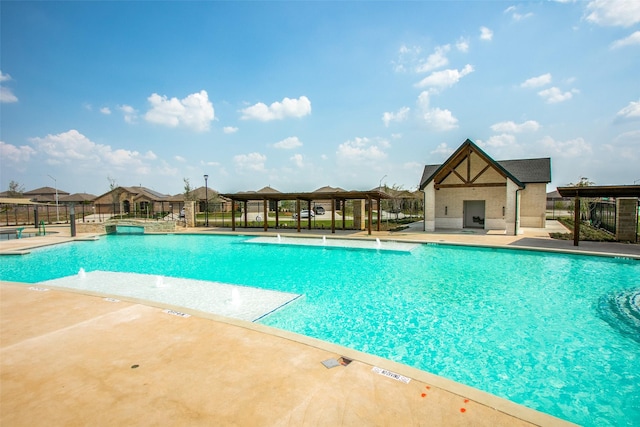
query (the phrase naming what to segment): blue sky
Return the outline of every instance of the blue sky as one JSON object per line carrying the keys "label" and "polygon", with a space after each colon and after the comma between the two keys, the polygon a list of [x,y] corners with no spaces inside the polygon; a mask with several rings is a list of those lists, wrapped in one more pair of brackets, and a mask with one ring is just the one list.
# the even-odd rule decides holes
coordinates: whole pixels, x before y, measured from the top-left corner
{"label": "blue sky", "polygon": [[122,186],[142,185],[167,194],[182,193],[186,177],[194,188],[204,184],[203,174],[209,174],[209,187],[222,192],[257,190],[268,184],[281,191],[311,191],[325,185],[363,191],[385,184],[411,190],[417,188],[424,164],[440,164],[468,137],[496,160],[545,157],[552,158],[552,189],[587,177],[598,185],[631,184],[640,178],[640,2],[633,0],[515,2],[511,1],[314,2],[148,2],[1,2],[0,77],[0,190],[7,190],[12,179],[28,189],[55,185],[64,191],[102,194],[109,190],[109,176]]}

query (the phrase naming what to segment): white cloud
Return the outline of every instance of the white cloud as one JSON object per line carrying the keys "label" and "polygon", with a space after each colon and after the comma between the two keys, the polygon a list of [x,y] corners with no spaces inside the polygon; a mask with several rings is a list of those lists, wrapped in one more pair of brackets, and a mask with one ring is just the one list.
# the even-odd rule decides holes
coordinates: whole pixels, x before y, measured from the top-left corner
{"label": "white cloud", "polygon": [[383,113],[382,119],[386,127],[388,127],[390,122],[401,122],[405,120],[408,116],[410,109],[409,107],[403,107],[396,112],[387,112]]}
{"label": "white cloud", "polygon": [[276,143],[273,145],[275,148],[282,149],[294,149],[303,145],[301,141],[297,137],[293,136],[295,137],[289,137]]}
{"label": "white cloud", "polygon": [[234,156],[233,160],[237,170],[241,172],[247,171],[250,172],[266,172],[265,168],[265,164],[267,157],[257,152],[253,152],[248,154],[242,154]]}
{"label": "white cloud", "polygon": [[187,161],[185,158],[179,155],[175,155],[177,156],[174,156],[174,159],[179,162],[184,163]]}
{"label": "white cloud", "polygon": [[574,93],[575,94],[579,92],[575,89],[573,89],[570,91],[563,92],[557,87],[553,87],[541,91],[537,94],[546,100],[546,102],[550,104],[555,103],[563,102],[568,100],[572,98]]}
{"label": "white cloud", "polygon": [[149,150],[143,156],[143,158],[150,160],[156,160],[157,158],[157,156],[153,151]]}
{"label": "white cloud", "polygon": [[469,43],[468,39],[461,37],[456,43],[456,48],[458,51],[466,53],[469,49]]}
{"label": "white cloud", "polygon": [[14,95],[11,89],[1,86],[0,89],[0,103],[10,103],[17,102],[18,98]]}
{"label": "white cloud", "polygon": [[431,154],[434,154],[439,155],[443,157],[447,157],[451,155],[452,154],[454,150],[453,149],[449,147],[447,143],[440,143],[432,152],[431,150]]}
{"label": "white cloud", "polygon": [[511,6],[506,9],[505,9],[503,13],[507,14],[511,14],[513,20],[516,21],[520,21],[529,17],[533,16],[533,13],[529,13],[521,14],[517,12],[517,7],[515,6]]}
{"label": "white cloud", "polygon": [[339,162],[343,164],[353,165],[354,164],[374,164],[387,158],[387,154],[384,150],[384,148],[388,147],[388,142],[381,140],[375,141],[365,137],[365,138],[356,137],[355,139],[347,141],[339,145],[336,154]]}
{"label": "white cloud", "polygon": [[417,103],[420,111],[421,118],[427,126],[434,130],[441,131],[445,131],[453,129],[457,127],[458,121],[448,109],[432,108],[430,105],[430,96],[428,91],[424,91],[419,95]]}
{"label": "white cloud", "polygon": [[214,109],[205,90],[201,90],[200,92],[191,94],[181,100],[174,97],[169,99],[165,96],[161,96],[154,93],[148,98],[151,108],[144,116],[147,121],[171,127],[176,127],[180,125],[190,128],[196,131],[204,131],[209,129],[210,122],[215,119]]}
{"label": "white cloud", "polygon": [[552,75],[549,73],[548,73],[535,77],[530,78],[523,82],[520,86],[524,88],[534,88],[543,86],[549,84],[552,80]]}
{"label": "white cloud", "polygon": [[297,167],[301,169],[304,168],[305,164],[304,163],[304,159],[302,155],[300,154],[294,154],[290,159],[296,166]]}
{"label": "white cloud", "polygon": [[132,106],[126,105],[122,105],[118,107],[122,111],[124,118],[125,122],[130,123],[135,123],[137,119],[137,110],[135,110]]}
{"label": "white cloud", "polygon": [[584,156],[593,152],[590,144],[586,143],[583,138],[580,137],[566,141],[557,141],[548,135],[540,141],[541,145],[545,147],[547,151],[552,152],[551,157],[572,158]]}
{"label": "white cloud", "polygon": [[636,0],[593,0],[587,6],[587,10],[591,12],[586,18],[587,21],[604,26],[617,26],[628,27],[640,22],[640,3]]}
{"label": "white cloud", "polygon": [[640,31],[636,31],[633,33],[625,38],[614,41],[611,46],[612,49],[616,49],[628,46],[636,45],[640,45]]}
{"label": "white cloud", "polygon": [[625,107],[620,110],[616,114],[618,118],[622,119],[639,120],[640,118],[640,99],[638,102],[632,101]]}
{"label": "white cloud", "polygon": [[236,133],[239,129],[240,128],[229,126],[225,126],[224,128],[223,126],[223,131],[225,134],[229,134]]}
{"label": "white cloud", "polygon": [[48,156],[47,163],[52,164],[85,165],[95,168],[102,163],[120,168],[133,168],[140,173],[148,173],[149,167],[141,160],[156,156],[152,152],[142,155],[136,151],[121,149],[113,149],[107,145],[97,144],[73,128],[66,132],[54,135],[50,134],[43,138],[38,137],[30,138],[31,142],[35,144],[39,151]]}
{"label": "white cloud", "polygon": [[516,145],[516,139],[514,135],[508,134],[502,134],[500,135],[494,135],[490,137],[487,141],[477,141],[479,146],[483,147],[483,148],[487,147],[496,148],[511,147]]}
{"label": "white cloud", "polygon": [[102,107],[100,110],[101,113],[106,115],[110,115],[111,113],[111,111],[109,107]]}
{"label": "white cloud", "polygon": [[16,146],[0,141],[0,159],[14,163],[23,163],[29,161],[31,157],[35,155],[36,151],[29,146]]}
{"label": "white cloud", "polygon": [[493,31],[488,28],[483,26],[481,27],[480,28],[480,39],[482,40],[491,41],[493,37]]}
{"label": "white cloud", "polygon": [[263,103],[258,103],[242,110],[242,115],[241,119],[248,120],[253,119],[263,121],[280,120],[289,117],[303,117],[311,113],[311,102],[305,95],[297,99],[284,98],[281,102],[274,102],[269,106]]}
{"label": "white cloud", "polygon": [[524,122],[520,124],[516,124],[515,122],[511,121],[500,122],[492,125],[491,128],[494,132],[509,133],[513,133],[530,132],[537,131],[540,127],[539,123],[533,120],[529,120]]}
{"label": "white cloud", "polygon": [[439,108],[433,108],[423,113],[422,117],[425,123],[431,128],[438,131],[445,131],[453,129],[457,127],[458,119],[454,117],[450,111],[446,109],[443,110]]}
{"label": "white cloud", "polygon": [[398,54],[398,59],[395,61],[391,61],[394,66],[394,71],[399,72],[403,72],[407,71],[407,67],[415,62],[417,58],[421,51],[420,47],[407,47],[406,45],[402,45],[399,49]]}
{"label": "white cloud", "polygon": [[436,90],[450,87],[457,83],[461,78],[475,71],[469,63],[462,70],[450,69],[433,72],[414,86],[420,88],[430,87]]}
{"label": "white cloud", "polygon": [[450,50],[450,45],[449,44],[445,45],[436,47],[434,53],[428,56],[427,60],[419,64],[416,68],[416,72],[427,72],[447,65],[449,61],[446,55]]}
{"label": "white cloud", "polygon": [[[13,94],[12,90],[3,86],[0,86],[0,103],[10,103],[17,102],[18,98]],[[3,82],[12,80],[11,75],[3,73],[0,69],[0,82]]]}

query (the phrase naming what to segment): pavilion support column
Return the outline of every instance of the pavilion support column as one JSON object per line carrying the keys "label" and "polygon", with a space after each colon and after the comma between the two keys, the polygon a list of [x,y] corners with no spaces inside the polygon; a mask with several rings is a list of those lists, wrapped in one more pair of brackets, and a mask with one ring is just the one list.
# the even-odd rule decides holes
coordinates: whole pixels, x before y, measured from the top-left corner
{"label": "pavilion support column", "polygon": [[381,215],[381,199],[379,198],[377,198],[377,229],[378,233],[380,231]]}
{"label": "pavilion support column", "polygon": [[275,227],[278,228],[279,228],[279,200],[276,200],[275,203]]}
{"label": "pavilion support column", "polygon": [[311,230],[312,226],[312,215],[311,204],[311,200],[309,200],[307,201],[308,213],[308,229]]}
{"label": "pavilion support column", "polygon": [[346,200],[343,199],[338,202],[342,204],[342,211],[341,209],[342,215],[342,230],[344,231],[346,228]]}
{"label": "pavilion support column", "polygon": [[336,205],[335,200],[333,197],[331,200],[331,230],[332,234],[335,234],[335,213]]}
{"label": "pavilion support column", "polygon": [[231,217],[232,231],[235,231],[235,225],[236,227],[235,220],[235,201],[233,198],[231,201]]}
{"label": "pavilion support column", "polygon": [[267,222],[268,216],[267,218],[268,212],[268,201],[269,200],[265,199],[263,201],[263,218],[264,230],[265,232],[268,231],[268,220]]}
{"label": "pavilion support column", "polygon": [[574,236],[574,240],[573,245],[575,246],[579,246],[580,223],[580,212],[581,208],[580,203],[580,197],[576,195],[574,201],[574,228],[573,232]]}
{"label": "pavilion support column", "polygon": [[638,198],[626,198],[618,197],[616,200],[616,241],[636,242],[638,218]]}
{"label": "pavilion support column", "polygon": [[300,200],[298,199],[296,199],[296,216],[297,232],[300,232],[301,230],[300,208]]}
{"label": "pavilion support column", "polygon": [[367,225],[368,235],[371,235],[372,229],[372,198],[369,196],[367,196],[368,205],[367,220]]}

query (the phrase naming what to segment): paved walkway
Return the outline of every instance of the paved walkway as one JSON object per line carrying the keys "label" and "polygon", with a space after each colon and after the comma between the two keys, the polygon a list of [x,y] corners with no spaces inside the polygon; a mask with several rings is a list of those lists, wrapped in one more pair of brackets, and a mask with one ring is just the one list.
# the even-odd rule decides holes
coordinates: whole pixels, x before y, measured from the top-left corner
{"label": "paved walkway", "polygon": [[[310,338],[260,325],[172,307],[157,307],[148,302],[122,299],[115,301],[100,295],[5,282],[0,284],[0,425],[195,425],[280,426],[319,425],[366,426],[370,425],[493,426],[569,425],[563,421],[443,378],[380,358]],[[344,238],[370,238],[551,249],[575,249],[570,241],[556,241],[548,237],[549,230],[525,229],[522,236],[507,236],[481,232],[444,231],[437,233],[423,233],[418,225],[398,233],[337,233]],[[18,253],[34,246],[70,241],[69,232],[60,226],[58,235],[0,242],[0,253]],[[579,249],[640,258],[640,245],[581,243]],[[320,362],[342,358],[354,360],[347,365],[328,369]],[[394,378],[375,372],[375,367],[397,374]],[[186,231],[210,233],[228,231],[196,229]],[[192,315],[188,318],[176,315],[176,311]],[[399,376],[411,379],[408,383],[398,380]],[[549,228],[558,227],[554,221]]]}

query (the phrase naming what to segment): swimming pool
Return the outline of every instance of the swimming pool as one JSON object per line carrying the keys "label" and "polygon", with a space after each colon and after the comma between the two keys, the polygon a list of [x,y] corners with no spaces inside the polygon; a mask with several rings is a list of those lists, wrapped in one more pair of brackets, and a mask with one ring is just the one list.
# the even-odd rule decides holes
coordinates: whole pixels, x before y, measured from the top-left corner
{"label": "swimming pool", "polygon": [[615,327],[616,316],[606,316],[604,311],[613,305],[602,303],[611,295],[640,288],[640,261],[526,251],[432,245],[420,245],[409,251],[384,251],[315,246],[247,244],[248,236],[106,236],[95,242],[79,242],[34,250],[30,255],[0,257],[0,279],[33,283],[77,274],[80,268],[90,271],[131,272],[214,281],[303,295],[259,322],[371,353],[449,378],[582,425],[637,425],[640,419],[640,343],[635,339],[638,331]]}

